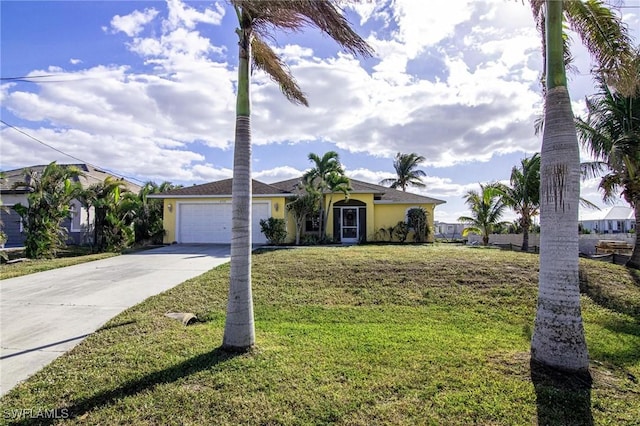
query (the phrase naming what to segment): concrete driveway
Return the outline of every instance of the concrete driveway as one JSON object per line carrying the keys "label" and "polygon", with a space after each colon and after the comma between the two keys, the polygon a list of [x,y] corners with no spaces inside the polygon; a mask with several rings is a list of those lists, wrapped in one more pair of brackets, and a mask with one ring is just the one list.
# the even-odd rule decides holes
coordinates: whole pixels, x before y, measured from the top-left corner
{"label": "concrete driveway", "polygon": [[117,314],[151,296],[171,288],[214,267],[229,261],[231,248],[227,245],[173,245],[156,249],[140,252],[0,281],[0,347],[0,395],[4,395],[10,389],[77,344]]}

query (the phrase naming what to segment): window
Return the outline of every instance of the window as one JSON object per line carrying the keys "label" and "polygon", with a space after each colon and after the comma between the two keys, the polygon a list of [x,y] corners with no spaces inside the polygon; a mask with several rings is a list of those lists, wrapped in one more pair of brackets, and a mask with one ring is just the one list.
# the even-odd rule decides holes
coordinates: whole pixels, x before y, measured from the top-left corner
{"label": "window", "polygon": [[74,200],[70,205],[70,232],[81,232],[82,230],[81,222],[82,218],[82,207],[78,201]]}
{"label": "window", "polygon": [[319,232],[320,228],[320,219],[319,215],[314,215],[316,216],[307,216],[306,222],[305,225],[305,232]]}

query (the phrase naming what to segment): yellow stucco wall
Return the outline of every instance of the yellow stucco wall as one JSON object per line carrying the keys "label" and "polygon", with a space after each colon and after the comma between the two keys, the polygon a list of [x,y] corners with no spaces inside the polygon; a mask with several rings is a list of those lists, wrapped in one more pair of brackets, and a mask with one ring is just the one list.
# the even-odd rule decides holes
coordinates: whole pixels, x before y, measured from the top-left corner
{"label": "yellow stucco wall", "polygon": [[[370,241],[375,241],[375,233],[382,228],[387,228],[391,226],[395,226],[399,221],[405,221],[406,217],[406,211],[414,207],[421,207],[427,212],[430,232],[428,239],[429,242],[434,242],[434,237],[433,233],[434,227],[434,214],[435,204],[375,204],[375,212],[374,233]],[[409,238],[412,238],[410,234]]]}
{"label": "yellow stucco wall", "polygon": [[[163,226],[165,230],[163,241],[166,245],[176,241],[177,219],[177,205],[181,203],[231,203],[231,197],[225,198],[181,198],[177,199],[171,198],[164,199],[164,205]],[[285,197],[254,197],[254,202],[269,201],[271,205],[271,216],[277,218],[285,218],[285,206],[286,202]]]}
{"label": "yellow stucco wall", "polygon": [[[367,231],[366,229],[367,240],[371,241],[372,238],[375,232],[374,221],[373,194],[350,194],[347,200],[353,200],[360,201],[366,204],[367,224]],[[332,200],[331,208],[329,209],[328,224],[326,231],[327,236],[333,238],[333,208],[336,202],[345,201],[345,198],[343,194],[335,194]],[[325,206],[328,206],[329,200],[327,196]]]}
{"label": "yellow stucco wall", "polygon": [[[368,241],[376,241],[376,233],[380,228],[394,226],[400,221],[404,221],[407,210],[413,207],[422,207],[428,212],[429,227],[431,231],[427,241],[434,242],[433,232],[434,228],[434,213],[435,205],[431,204],[375,204],[373,198],[373,194],[351,194],[349,199],[360,201],[366,204],[367,212],[367,226],[366,233]],[[164,214],[163,225],[165,230],[164,243],[171,243],[176,241],[177,215],[177,207],[179,203],[218,203],[231,202],[231,198],[183,198],[177,199],[169,198],[164,200]],[[270,201],[272,217],[285,219],[288,233],[287,242],[291,243],[295,241],[295,222],[291,214],[286,212],[286,204],[288,200],[284,197],[254,197],[254,201]],[[333,237],[333,208],[330,208],[328,219],[327,233],[328,237]],[[344,200],[344,195],[334,195],[332,202],[332,207],[336,202]],[[328,205],[328,196],[325,201]]]}

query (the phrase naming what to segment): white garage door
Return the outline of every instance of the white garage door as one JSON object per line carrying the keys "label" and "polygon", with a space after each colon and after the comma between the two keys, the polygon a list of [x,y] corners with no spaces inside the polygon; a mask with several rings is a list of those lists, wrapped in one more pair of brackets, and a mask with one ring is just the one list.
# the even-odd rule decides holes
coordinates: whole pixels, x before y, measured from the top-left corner
{"label": "white garage door", "polygon": [[[231,203],[179,203],[178,218],[178,243],[222,243],[227,244],[231,242],[232,216]],[[270,217],[270,207],[268,203],[253,203],[252,218],[252,243],[266,243],[266,238],[260,229],[259,220]]]}

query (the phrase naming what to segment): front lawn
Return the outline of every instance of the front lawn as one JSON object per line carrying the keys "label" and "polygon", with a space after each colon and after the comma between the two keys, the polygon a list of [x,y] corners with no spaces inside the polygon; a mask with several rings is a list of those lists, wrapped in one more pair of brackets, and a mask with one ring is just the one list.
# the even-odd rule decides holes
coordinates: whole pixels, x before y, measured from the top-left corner
{"label": "front lawn", "polygon": [[[118,253],[91,253],[89,248],[83,247],[69,247],[59,252],[57,258],[53,259],[40,259],[36,260],[30,259],[25,259],[24,261],[6,264],[4,260],[0,266],[0,280],[21,276],[44,271],[73,265],[102,259],[115,256]],[[24,251],[7,251],[10,261],[25,257]]]}
{"label": "front lawn", "polygon": [[[229,269],[226,264],[124,312],[65,356],[57,360],[0,400],[6,420],[30,424],[26,415],[12,416],[16,409],[53,410],[69,424],[173,424],[177,425],[234,424],[427,424],[438,425],[497,424],[586,424],[610,425],[633,424],[640,419],[640,310],[640,287],[626,268],[582,260],[583,289],[598,293],[594,299],[583,296],[583,311],[591,358],[592,387],[587,380],[562,380],[559,386],[550,386],[553,377],[537,370],[532,382],[528,351],[535,309],[538,255],[461,247],[392,245],[278,250],[253,255],[253,275],[257,348],[248,354],[229,354],[218,349],[222,339]],[[168,311],[195,312],[202,321],[187,327],[162,315]],[[41,418],[32,421],[39,424],[55,422]]]}

